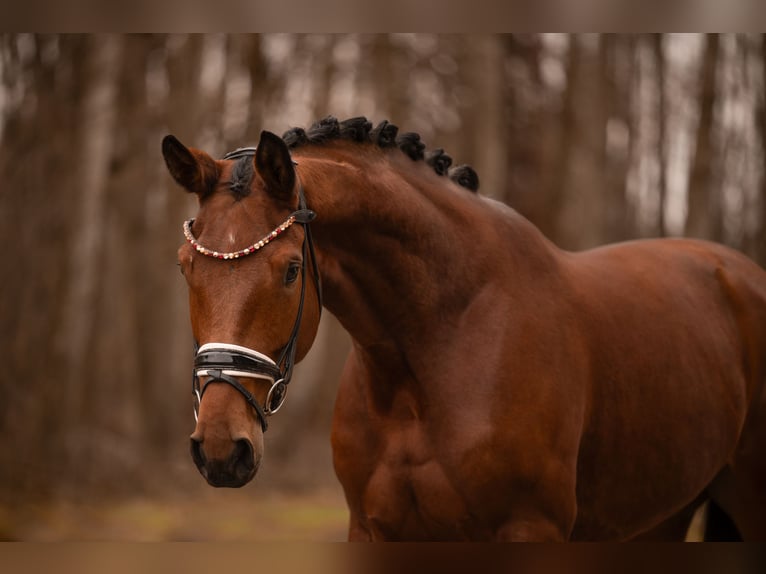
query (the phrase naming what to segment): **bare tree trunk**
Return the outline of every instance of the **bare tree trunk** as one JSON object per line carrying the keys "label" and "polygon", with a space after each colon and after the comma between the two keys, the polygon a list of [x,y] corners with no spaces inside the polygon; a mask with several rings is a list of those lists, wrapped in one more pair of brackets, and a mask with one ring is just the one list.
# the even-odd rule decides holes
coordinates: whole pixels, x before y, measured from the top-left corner
{"label": "bare tree trunk", "polygon": [[72,160],[79,169],[78,196],[76,202],[79,212],[73,220],[73,243],[69,252],[69,280],[64,301],[64,318],[61,330],[58,334],[59,346],[64,349],[68,360],[66,375],[67,392],[62,405],[66,419],[66,449],[71,465],[70,470],[87,472],[92,451],[92,438],[87,429],[96,416],[93,394],[94,377],[90,369],[90,347],[97,339],[98,318],[96,301],[103,284],[103,267],[106,227],[106,198],[105,193],[114,142],[115,115],[114,108],[117,91],[117,73],[122,47],[122,39],[116,36],[98,35],[89,38],[88,56],[85,63],[87,67],[86,90],[81,108],[82,140],[72,151]]}
{"label": "bare tree trunk", "polygon": [[589,47],[585,37],[573,36],[571,40],[567,73],[567,93],[565,97],[563,128],[560,150],[560,175],[553,194],[554,199],[552,216],[556,217],[557,241],[567,248],[580,249],[597,245],[604,241],[602,228],[605,192],[604,174],[606,142],[605,138],[607,121],[605,94],[605,81],[601,59],[603,44],[599,40],[597,46]]}
{"label": "bare tree trunk", "polygon": [[119,462],[127,466],[126,472],[133,472],[153,459],[166,461],[175,421],[168,407],[173,404],[172,366],[166,358],[175,327],[168,302],[172,297],[175,243],[171,238],[178,228],[167,195],[171,192],[160,185],[159,134],[150,116],[146,83],[135,79],[147,77],[149,56],[165,46],[164,39],[146,35],[127,36],[120,83],[122,89],[116,107],[119,138],[112,167],[109,189],[109,236],[110,252],[123,254],[119,261],[112,257],[106,262],[105,279],[110,282],[111,301],[103,306],[105,320],[118,327],[114,335],[108,335],[108,325],[104,325],[106,371],[111,367],[114,379],[107,400],[123,402],[123,412],[102,423],[126,441]]}
{"label": "bare tree trunk", "polygon": [[312,106],[313,110],[313,118],[318,119],[330,115],[332,111],[329,106],[329,97],[331,89],[331,83],[335,70],[335,66],[333,56],[333,50],[337,40],[335,35],[329,35],[323,39],[318,50],[315,51],[314,57],[314,69],[315,81],[314,88],[315,98]]}
{"label": "bare tree trunk", "polygon": [[202,46],[202,57],[199,80],[197,87],[201,94],[199,106],[201,129],[199,135],[198,147],[209,150],[215,155],[217,149],[220,154],[225,153],[223,131],[223,111],[225,100],[225,91],[229,72],[228,68],[227,49],[230,40],[227,35],[216,33],[208,33],[203,35]]}
{"label": "bare tree trunk", "polygon": [[406,74],[401,73],[408,68],[405,62],[406,56],[399,47],[393,44],[388,34],[363,35],[360,39],[360,48],[362,52],[361,60],[370,62],[370,66],[365,66],[360,73],[359,84],[359,90],[369,95],[375,103],[377,110],[382,116],[372,121],[387,120],[406,130],[408,107]]}
{"label": "bare tree trunk", "polygon": [[715,163],[713,134],[714,130],[714,112],[716,97],[716,86],[719,50],[719,35],[707,33],[700,71],[699,92],[699,118],[696,137],[696,145],[689,178],[688,199],[688,209],[685,230],[686,236],[720,240],[722,234],[720,196],[715,193],[711,186],[714,176]]}
{"label": "bare tree trunk", "polygon": [[576,136],[576,91],[577,79],[580,72],[581,48],[578,39],[572,34],[569,43],[566,64],[566,85],[564,89],[563,102],[560,117],[557,128],[559,135],[551,167],[553,174],[548,195],[546,222],[542,225],[548,232],[552,240],[561,246],[566,236],[561,231],[559,225],[564,209],[567,194],[571,193],[568,169],[570,161],[569,154]]}
{"label": "bare tree trunk", "polygon": [[[159,182],[153,193],[160,198],[163,208],[157,220],[163,231],[157,233],[158,251],[158,265],[162,268],[161,272],[167,281],[165,297],[159,300],[164,307],[168,323],[162,330],[162,341],[153,336],[149,339],[159,347],[154,351],[162,354],[164,380],[153,378],[153,373],[147,373],[155,386],[154,393],[164,395],[162,412],[156,409],[151,411],[151,416],[166,418],[167,428],[173,429],[172,435],[167,437],[166,444],[173,454],[172,460],[177,461],[179,456],[190,467],[187,454],[187,434],[194,430],[191,406],[191,371],[193,356],[193,339],[190,326],[187,285],[176,266],[176,251],[182,239],[180,228],[182,221],[195,213],[197,199],[179,188],[168,174],[160,155],[159,145],[160,137],[156,137],[156,156],[149,156],[157,165]],[[203,125],[202,118],[197,112],[202,96],[196,88],[202,64],[203,39],[199,34],[183,38],[179,45],[169,51],[166,64],[169,89],[166,100],[162,104],[163,120],[181,140],[196,146]],[[179,37],[169,37],[168,43],[176,44]]]}
{"label": "bare tree trunk", "polygon": [[266,103],[268,99],[267,89],[274,90],[273,79],[268,76],[267,62],[262,51],[263,37],[259,34],[249,34],[244,37],[242,43],[242,58],[248,72],[250,80],[250,99],[247,124],[244,133],[244,145],[255,145],[262,127]]}
{"label": "bare tree trunk", "polygon": [[658,184],[658,199],[657,230],[659,236],[667,236],[665,218],[665,211],[667,191],[666,122],[665,65],[665,56],[663,50],[663,34],[651,34],[656,77],[658,102],[657,113],[657,157],[659,173]]}
{"label": "bare tree trunk", "polygon": [[[509,34],[501,37],[504,50],[503,59],[506,68],[505,81],[508,87],[504,89],[503,122],[501,126],[505,143],[505,159],[504,180],[502,184],[502,200],[542,227],[545,218],[545,198],[551,171],[545,169],[549,127],[551,123],[545,113],[547,103],[538,96],[545,90],[540,73],[542,46],[539,36],[530,34]],[[543,227],[544,234],[549,231]]]}
{"label": "bare tree trunk", "polygon": [[627,201],[627,179],[630,157],[630,148],[634,136],[630,128],[630,109],[632,93],[629,86],[633,72],[633,63],[635,52],[635,39],[608,34],[602,37],[600,56],[600,64],[605,104],[604,129],[605,139],[604,144],[605,148],[601,160],[604,183],[602,234],[601,242],[614,242],[632,237],[635,233],[635,219],[633,211]]}
{"label": "bare tree trunk", "polygon": [[202,64],[203,36],[198,34],[189,35],[173,35],[168,38],[168,51],[166,65],[169,91],[167,106],[165,114],[169,131],[185,142],[195,142],[196,147],[202,145],[197,142],[202,123],[202,95],[198,87]]}
{"label": "bare tree trunk", "polygon": [[[766,169],[764,169],[761,176],[760,197],[760,216],[757,230],[754,235],[755,253],[756,260],[764,267],[766,267]],[[759,121],[761,161],[763,165],[766,149],[766,93],[762,92],[758,102],[758,115]],[[766,91],[766,34],[762,34],[760,40],[760,60],[763,86]]]}
{"label": "bare tree trunk", "polygon": [[[78,104],[85,87],[85,65],[89,43],[82,36],[24,36],[34,51],[32,57],[23,57],[17,48],[22,39],[14,34],[2,38],[3,66],[3,84],[9,89],[20,88],[23,98],[6,103],[3,136],[0,145],[0,173],[4,182],[0,190],[0,240],[11,248],[4,252],[5,263],[11,270],[0,282],[0,316],[4,325],[0,332],[0,344],[6,351],[6,360],[0,375],[0,436],[6,437],[8,446],[0,449],[0,467],[9,471],[0,473],[0,500],[12,504],[30,495],[38,497],[49,495],[55,486],[54,473],[65,459],[62,436],[65,422],[61,399],[66,393],[66,353],[62,345],[56,346],[57,335],[68,328],[63,324],[62,299],[67,284],[68,262],[65,257],[80,205],[71,200],[78,185],[76,147],[81,127]],[[58,58],[42,59],[44,50],[58,50]]]}
{"label": "bare tree trunk", "polygon": [[506,165],[504,154],[506,136],[504,127],[507,123],[504,104],[505,98],[503,76],[505,54],[499,36],[482,34],[465,38],[471,53],[466,67],[468,83],[474,87],[475,105],[466,113],[465,124],[471,126],[472,142],[468,152],[458,161],[471,163],[479,174],[482,194],[498,199],[505,195]]}

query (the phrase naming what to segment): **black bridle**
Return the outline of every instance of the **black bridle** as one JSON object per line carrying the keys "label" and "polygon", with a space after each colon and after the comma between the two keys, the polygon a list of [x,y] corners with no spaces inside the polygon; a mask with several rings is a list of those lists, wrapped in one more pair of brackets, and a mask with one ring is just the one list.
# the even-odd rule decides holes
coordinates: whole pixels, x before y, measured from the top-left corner
{"label": "black bridle", "polygon": [[[247,402],[257,413],[263,432],[268,429],[267,417],[277,412],[283,405],[294,368],[297,346],[304,306],[306,286],[306,260],[310,256],[320,312],[322,308],[322,297],[321,280],[317,263],[310,224],[316,218],[316,213],[307,208],[302,185],[298,178],[298,209],[289,216],[304,228],[304,240],[302,246],[301,287],[299,306],[291,334],[279,357],[276,361],[253,349],[225,343],[208,343],[200,347],[195,339],[194,345],[195,355],[192,382],[195,421],[206,389],[211,383],[218,382],[229,384],[242,394]],[[273,383],[262,406],[238,379],[242,377],[269,380]],[[256,148],[247,146],[226,154],[222,159],[227,160],[255,155]],[[200,385],[200,377],[208,377],[204,384]]]}

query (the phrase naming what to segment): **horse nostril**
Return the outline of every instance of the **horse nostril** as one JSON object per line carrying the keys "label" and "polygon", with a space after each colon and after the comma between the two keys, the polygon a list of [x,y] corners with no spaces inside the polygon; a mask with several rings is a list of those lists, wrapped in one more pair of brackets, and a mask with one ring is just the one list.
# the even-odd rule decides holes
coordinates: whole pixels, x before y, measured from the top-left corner
{"label": "horse nostril", "polygon": [[192,437],[190,441],[190,450],[192,458],[196,466],[201,470],[205,467],[206,458],[202,450],[202,440]]}
{"label": "horse nostril", "polygon": [[235,449],[233,457],[236,462],[249,463],[251,467],[254,461],[254,453],[252,443],[246,439],[240,439],[235,442]]}
{"label": "horse nostril", "polygon": [[236,474],[241,476],[243,478],[248,476],[252,473],[255,466],[254,451],[252,443],[246,439],[240,439],[235,442],[235,446],[232,458],[233,466]]}

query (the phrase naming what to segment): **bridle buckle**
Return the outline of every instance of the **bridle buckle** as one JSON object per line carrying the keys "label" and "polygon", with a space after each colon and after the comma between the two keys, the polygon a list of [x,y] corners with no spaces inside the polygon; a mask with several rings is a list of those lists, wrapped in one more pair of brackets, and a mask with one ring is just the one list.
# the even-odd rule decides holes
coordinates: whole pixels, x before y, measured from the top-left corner
{"label": "bridle buckle", "polygon": [[[265,402],[264,411],[266,415],[271,415],[277,413],[283,405],[285,401],[287,393],[287,385],[282,377],[281,379],[275,381],[268,392]],[[276,403],[276,407],[272,405]]]}

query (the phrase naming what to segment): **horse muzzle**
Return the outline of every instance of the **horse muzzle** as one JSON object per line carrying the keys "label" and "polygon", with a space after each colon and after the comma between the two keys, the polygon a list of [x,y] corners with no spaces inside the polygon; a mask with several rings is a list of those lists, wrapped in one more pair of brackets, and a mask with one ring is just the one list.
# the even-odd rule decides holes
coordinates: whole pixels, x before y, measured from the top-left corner
{"label": "horse muzzle", "polygon": [[242,487],[253,479],[258,469],[261,459],[260,455],[256,455],[253,444],[248,438],[241,438],[230,441],[228,453],[218,444],[216,449],[206,448],[205,440],[195,434],[191,435],[190,449],[192,458],[199,471],[211,486],[235,488]]}

